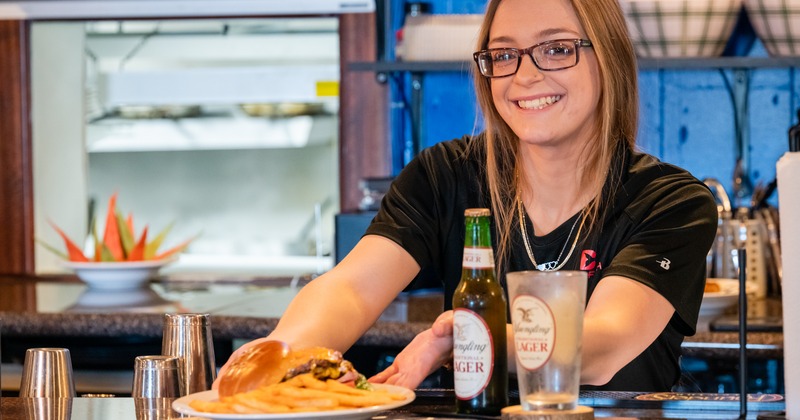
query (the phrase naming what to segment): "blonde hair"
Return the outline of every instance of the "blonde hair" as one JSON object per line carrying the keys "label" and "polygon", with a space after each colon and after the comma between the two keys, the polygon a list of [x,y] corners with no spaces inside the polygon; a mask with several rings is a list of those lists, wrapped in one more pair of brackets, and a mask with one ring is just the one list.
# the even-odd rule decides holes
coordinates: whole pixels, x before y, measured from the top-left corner
{"label": "blonde hair", "polygon": [[[616,0],[571,0],[572,6],[588,38],[593,44],[593,50],[597,59],[602,87],[599,106],[597,110],[597,141],[589,142],[583,152],[582,184],[596,187],[594,198],[587,207],[587,226],[589,230],[597,225],[601,217],[600,210],[603,198],[602,192],[603,184],[592,180],[604,180],[608,177],[613,159],[619,156],[619,150],[623,147],[633,150],[635,144],[638,116],[638,98],[636,57],[622,12]],[[478,103],[484,116],[485,130],[486,167],[489,193],[492,200],[492,209],[498,231],[498,272],[504,272],[503,267],[510,253],[511,234],[515,227],[516,200],[520,189],[518,177],[518,138],[501,117],[493,103],[489,80],[479,73],[477,66],[473,66],[473,76]],[[501,0],[490,0],[478,37],[477,51],[487,48],[490,29]],[[477,147],[483,147],[483,142],[472,142]]]}

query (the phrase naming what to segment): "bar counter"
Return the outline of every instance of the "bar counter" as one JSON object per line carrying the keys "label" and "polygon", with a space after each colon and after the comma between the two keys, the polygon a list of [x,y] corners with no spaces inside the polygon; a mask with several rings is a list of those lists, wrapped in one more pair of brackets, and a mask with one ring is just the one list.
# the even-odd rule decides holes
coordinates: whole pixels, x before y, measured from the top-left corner
{"label": "bar counter", "polygon": [[[238,343],[267,335],[274,329],[287,304],[310,278],[277,278],[243,281],[159,280],[139,289],[116,291],[94,290],[73,278],[53,279],[0,277],[0,333],[2,348],[2,379],[0,387],[9,396],[16,395],[26,349],[36,347],[69,347],[79,393],[111,393],[120,396],[130,395],[133,361],[137,355],[160,354],[164,313],[209,313],[218,367],[225,361]],[[381,370],[380,365],[410,342],[420,332],[426,329],[442,310],[441,294],[411,292],[398,298],[375,325],[364,334],[345,356],[369,376]],[[713,362],[716,373],[735,372],[739,356],[739,336],[737,332],[701,331],[683,342],[683,356]],[[783,358],[783,334],[779,332],[748,332],[747,357],[771,370],[755,373],[760,384],[749,392],[782,392],[782,366],[771,361]],[[723,389],[712,386],[696,386],[681,390],[736,392],[733,382],[727,380]],[[448,386],[443,374],[423,385],[430,388]],[[708,374],[691,373],[695,379],[708,380]],[[761,310],[760,315],[775,315]]]}
{"label": "bar counter", "polygon": [[[161,337],[163,320],[163,314],[145,313],[70,313],[0,312],[0,319],[2,323],[2,336],[7,339],[17,336],[32,337],[51,337],[59,335],[73,337],[122,337],[126,336]],[[277,326],[278,318],[267,318],[248,316],[212,315],[211,322],[214,339],[252,339],[265,336]],[[737,332],[699,332],[693,336],[686,337],[683,345],[684,355],[701,358],[737,358],[739,349]],[[400,322],[386,321],[377,323],[355,344],[368,346],[402,347],[409,343],[415,335],[429,327],[430,322]],[[783,351],[783,335],[778,332],[749,332],[747,350],[748,357],[759,358],[781,358]]]}
{"label": "bar counter", "polygon": [[[625,419],[759,419],[768,420],[781,418],[785,405],[779,395],[751,395],[748,400],[747,415],[740,418],[740,405],[736,394],[675,394],[671,393],[651,394],[611,392],[582,392],[579,405],[592,407],[596,418]],[[16,398],[5,398],[0,399],[0,419],[71,420],[101,419],[130,420],[148,419],[155,420],[178,418],[180,414],[172,412],[137,412],[133,398],[88,398],[84,397],[57,401]],[[416,398],[411,404],[392,410],[375,414],[372,419],[397,420],[415,418],[430,418],[453,419],[463,418],[482,419],[495,419],[501,416],[457,416],[454,411],[454,398],[451,390],[418,390]],[[317,417],[304,415],[304,419],[316,418],[323,419],[324,415]]]}
{"label": "bar counter", "polygon": [[[265,336],[272,331],[288,302],[308,279],[273,279],[245,282],[217,281],[181,281],[155,282],[145,289],[114,292],[90,290],[77,280],[52,280],[0,277],[0,333],[5,340],[55,337],[92,338],[127,337],[160,338],[162,332],[163,314],[181,312],[210,313],[213,337],[218,340],[251,339]],[[441,300],[412,294],[394,302],[384,315],[356,344],[362,346],[403,347],[430,324],[441,311]],[[683,346],[684,355],[691,357],[737,359],[739,352],[739,334],[734,331],[720,332],[698,327],[698,333],[685,339]],[[747,337],[747,355],[752,358],[781,359],[783,354],[783,334],[779,331],[750,331]],[[780,315],[778,302],[755,302],[751,307],[758,317]]]}

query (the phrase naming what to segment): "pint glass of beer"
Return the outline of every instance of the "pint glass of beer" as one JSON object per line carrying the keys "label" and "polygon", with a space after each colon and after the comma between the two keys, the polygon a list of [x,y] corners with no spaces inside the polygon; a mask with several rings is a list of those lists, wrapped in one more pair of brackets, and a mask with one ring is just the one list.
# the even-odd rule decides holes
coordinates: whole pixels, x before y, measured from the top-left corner
{"label": "pint glass of beer", "polygon": [[507,278],[511,316],[513,327],[520,398],[522,409],[526,411],[557,410],[571,410],[576,408],[579,395],[583,317],[586,299],[587,275],[581,271],[523,271],[508,273]]}

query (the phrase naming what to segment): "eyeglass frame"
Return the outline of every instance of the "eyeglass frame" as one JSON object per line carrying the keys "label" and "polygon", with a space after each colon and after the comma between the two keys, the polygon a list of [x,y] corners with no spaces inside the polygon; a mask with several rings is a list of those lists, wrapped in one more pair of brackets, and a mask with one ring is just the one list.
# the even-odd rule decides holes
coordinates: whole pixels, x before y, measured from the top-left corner
{"label": "eyeglass frame", "polygon": [[[473,53],[473,58],[481,75],[487,78],[498,78],[511,76],[517,73],[522,63],[522,58],[526,55],[530,57],[536,68],[542,71],[555,71],[562,70],[574,67],[579,63],[580,53],[581,47],[593,47],[592,41],[586,39],[575,38],[577,39],[559,39],[544,41],[523,49],[509,47],[485,49]],[[570,42],[575,45],[575,63],[568,66],[549,69],[542,68],[533,54],[536,48],[549,44],[558,42],[565,43]],[[500,50],[511,50],[518,53],[517,64],[513,72],[500,76],[490,76],[485,74],[480,62],[480,55]]]}

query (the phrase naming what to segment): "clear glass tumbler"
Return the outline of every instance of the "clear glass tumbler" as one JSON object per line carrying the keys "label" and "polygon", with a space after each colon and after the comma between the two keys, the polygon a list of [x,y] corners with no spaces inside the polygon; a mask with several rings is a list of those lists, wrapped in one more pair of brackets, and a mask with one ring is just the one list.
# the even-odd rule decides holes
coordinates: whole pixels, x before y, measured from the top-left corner
{"label": "clear glass tumbler", "polygon": [[516,357],[517,373],[521,405],[524,411],[569,410],[576,408],[579,394],[583,319],[586,299],[587,275],[581,271],[523,271],[508,273],[507,278]]}

